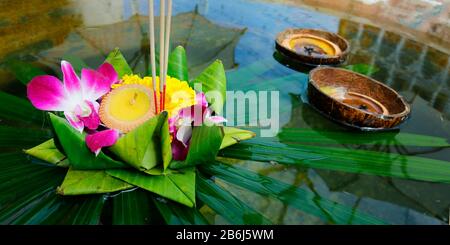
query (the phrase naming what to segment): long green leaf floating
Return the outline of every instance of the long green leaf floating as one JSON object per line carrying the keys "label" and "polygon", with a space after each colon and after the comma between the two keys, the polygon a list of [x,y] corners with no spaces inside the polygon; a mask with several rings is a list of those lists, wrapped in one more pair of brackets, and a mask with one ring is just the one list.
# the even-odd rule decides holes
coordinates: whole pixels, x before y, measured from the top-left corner
{"label": "long green leaf floating", "polygon": [[31,183],[25,182],[28,184],[33,184],[33,189],[28,186],[21,186],[24,182],[21,183],[13,191],[14,195],[1,195],[0,200],[1,205],[0,212],[0,224],[25,224],[30,222],[23,218],[27,213],[32,213],[36,215],[47,215],[48,211],[44,210],[35,209],[35,207],[40,205],[50,195],[56,196],[55,189],[57,185],[61,180],[54,172],[48,171],[47,173],[43,173],[37,178],[44,178],[40,181],[35,180]]}
{"label": "long green leaf floating", "polygon": [[26,100],[0,91],[0,104],[8,106],[0,106],[0,119],[5,119],[17,121],[28,124],[36,124],[39,126],[43,125],[45,115],[44,112],[38,110],[34,108],[30,102]]}
{"label": "long green leaf floating", "polygon": [[15,153],[0,154],[0,193],[0,224],[7,224],[98,224],[105,198],[101,195],[94,195],[86,197],[81,196],[77,197],[62,197],[56,194],[55,189],[62,181],[66,170],[62,168],[45,166],[30,163],[23,154]]}
{"label": "long green leaf floating", "polygon": [[24,128],[4,126],[0,126],[0,147],[21,148],[21,149],[35,145],[43,141],[50,139],[52,135],[51,131],[47,129],[45,130],[29,128]]}
{"label": "long green leaf floating", "polygon": [[201,84],[201,91],[205,93],[206,99],[213,110],[218,114],[222,114],[223,107],[226,99],[226,79],[224,67],[220,60],[216,60],[216,61],[206,68],[200,75],[190,82],[190,86],[196,90],[195,84]]}
{"label": "long green leaf floating", "polygon": [[40,224],[45,225],[49,224],[66,225],[96,225],[100,223],[100,219],[105,199],[102,195],[70,197],[62,197],[52,193],[42,199],[41,199],[37,205],[32,209],[27,210],[13,224]]}
{"label": "long green leaf floating", "polygon": [[64,151],[69,161],[72,168],[81,170],[94,169],[101,170],[99,169],[122,168],[128,167],[124,163],[114,160],[107,156],[105,153],[101,152],[97,156],[87,148],[85,141],[85,135],[75,130],[66,120],[51,113],[49,113],[52,124],[56,133],[56,136]]}
{"label": "long green leaf floating", "polygon": [[189,207],[195,207],[195,172],[193,168],[187,168],[180,172],[164,175],[157,176],[148,174],[134,170],[106,170],[107,173],[112,176],[144,189],[185,205]]}
{"label": "long green leaf floating", "polygon": [[244,224],[253,224],[257,225],[262,224],[271,224],[271,221],[244,203],[239,200],[231,194],[217,185],[213,182],[202,177],[198,177],[197,180],[197,196],[201,201],[230,222],[230,223],[235,225]]}
{"label": "long green leaf floating", "polygon": [[190,208],[185,206],[160,197],[152,197],[153,202],[162,216],[166,223],[170,225],[204,225],[208,223],[201,213],[195,208]]}
{"label": "long green leaf floating", "polygon": [[316,216],[330,223],[341,224],[384,224],[385,222],[370,215],[365,214],[353,209],[332,201],[319,196],[311,191],[299,188],[279,181],[275,179],[258,174],[237,166],[232,166],[221,164],[217,163],[208,165],[203,165],[200,167],[201,171],[207,174],[215,176],[228,182],[255,192],[265,196],[269,196],[278,199],[287,204],[305,212]]}
{"label": "long green leaf floating", "polygon": [[319,144],[323,145],[340,144],[371,145],[375,144],[394,145],[414,146],[433,147],[449,147],[450,143],[445,138],[400,132],[401,133],[393,132],[378,132],[374,133],[368,132],[346,132],[332,131],[316,130],[300,128],[283,128],[281,132],[278,135],[281,141],[296,143]]}
{"label": "long green leaf floating", "polygon": [[258,139],[230,147],[221,151],[220,155],[226,157],[268,162],[276,162],[282,164],[289,164],[315,168],[355,173],[369,174],[374,175],[418,180],[436,182],[450,183],[450,162],[426,158],[389,153],[331,147],[315,146],[310,146],[294,144],[270,142],[266,140]]}
{"label": "long green leaf floating", "polygon": [[112,218],[112,225],[135,225],[152,224],[160,222],[159,219],[155,218],[154,215],[156,208],[151,200],[149,193],[145,190],[141,189],[136,190],[123,192],[117,195],[112,198],[113,205]]}
{"label": "long green leaf floating", "polygon": [[181,46],[177,46],[171,53],[169,56],[168,65],[168,69],[167,74],[172,77],[179,79],[181,81],[189,81],[188,70],[187,59],[185,49]]}
{"label": "long green leaf floating", "polygon": [[41,75],[47,75],[47,73],[39,68],[30,64],[30,63],[17,60],[9,60],[5,63],[7,67],[15,76],[22,84],[26,85],[35,77]]}
{"label": "long green leaf floating", "polygon": [[[40,204],[40,201],[51,195],[55,196],[55,187],[62,181],[65,170],[61,168],[43,166],[35,164],[31,164],[24,154],[18,152],[14,153],[0,154],[0,191],[3,195],[0,195],[0,224],[12,224],[17,222],[25,214]],[[35,213],[47,214],[48,210],[35,210]]]}
{"label": "long green leaf floating", "polygon": [[118,48],[115,49],[109,54],[105,61],[106,62],[110,63],[114,68],[118,74],[120,80],[124,75],[129,75],[133,73],[133,72],[126,60]]}
{"label": "long green leaf floating", "polygon": [[134,186],[118,179],[114,178],[109,175],[103,170],[79,170],[69,169],[62,184],[57,189],[57,193],[61,195],[77,195],[92,194],[107,193],[129,189]]}
{"label": "long green leaf floating", "polygon": [[167,118],[168,116],[167,112],[162,112],[130,132],[123,136],[111,147],[109,149],[123,161],[129,164],[139,170],[144,171],[151,169],[159,165],[163,165],[165,170],[170,162],[172,157]]}

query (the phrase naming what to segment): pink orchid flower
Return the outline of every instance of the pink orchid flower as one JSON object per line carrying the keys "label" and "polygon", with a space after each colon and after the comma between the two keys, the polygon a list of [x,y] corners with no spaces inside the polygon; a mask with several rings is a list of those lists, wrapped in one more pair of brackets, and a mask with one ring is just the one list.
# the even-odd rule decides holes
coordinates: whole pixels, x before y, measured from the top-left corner
{"label": "pink orchid flower", "polygon": [[172,146],[172,153],[174,160],[184,160],[186,157],[188,152],[190,140],[192,136],[192,126],[200,126],[205,123],[207,125],[216,125],[221,123],[226,122],[226,119],[220,116],[212,116],[213,112],[208,106],[205,95],[202,93],[198,93],[196,96],[196,104],[190,107],[184,108],[179,111],[177,115],[169,119],[169,131],[173,137]]}
{"label": "pink orchid flower", "polygon": [[110,91],[112,85],[118,81],[118,75],[111,64],[107,63],[102,64],[97,70],[87,69],[82,69],[81,75],[81,79],[78,77],[70,63],[66,61],[61,61],[61,68],[63,75],[63,84],[57,77],[46,75],[34,77],[27,87],[27,95],[33,105],[40,110],[53,111],[62,111],[71,125],[81,133],[85,127],[91,130],[96,130],[100,123],[98,113],[99,105],[97,100]]}

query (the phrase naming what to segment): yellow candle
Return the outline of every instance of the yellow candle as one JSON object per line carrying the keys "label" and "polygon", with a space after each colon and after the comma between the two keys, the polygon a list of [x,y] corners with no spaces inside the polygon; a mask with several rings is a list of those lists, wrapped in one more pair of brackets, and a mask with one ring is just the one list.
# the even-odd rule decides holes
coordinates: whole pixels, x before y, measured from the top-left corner
{"label": "yellow candle", "polygon": [[117,129],[124,133],[127,133],[154,116],[153,93],[148,87],[138,84],[130,84],[128,85],[124,85],[112,90],[108,95],[103,98],[99,112],[101,121],[109,128]]}

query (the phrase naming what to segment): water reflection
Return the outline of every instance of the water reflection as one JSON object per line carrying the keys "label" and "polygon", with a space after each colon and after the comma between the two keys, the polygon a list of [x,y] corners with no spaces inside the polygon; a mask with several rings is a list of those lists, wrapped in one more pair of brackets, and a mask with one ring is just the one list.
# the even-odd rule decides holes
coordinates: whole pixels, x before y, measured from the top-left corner
{"label": "water reflection", "polygon": [[61,44],[67,37],[74,28],[79,27],[82,23],[81,17],[74,13],[71,1],[67,0],[44,1],[40,0],[30,0],[25,2],[21,1],[5,0],[0,2],[0,88],[4,88],[5,83],[10,81],[15,77],[7,70],[4,61],[10,59],[21,59],[36,60],[29,56],[43,50]]}
{"label": "water reflection", "polygon": [[372,76],[385,83],[403,94],[411,104],[419,96],[424,99],[434,108],[441,113],[448,119],[450,118],[450,56],[442,51],[400,35],[374,26],[365,25],[348,20],[341,20],[339,27],[339,34],[349,40],[352,48],[348,63],[355,64],[362,63],[374,65],[381,70]]}

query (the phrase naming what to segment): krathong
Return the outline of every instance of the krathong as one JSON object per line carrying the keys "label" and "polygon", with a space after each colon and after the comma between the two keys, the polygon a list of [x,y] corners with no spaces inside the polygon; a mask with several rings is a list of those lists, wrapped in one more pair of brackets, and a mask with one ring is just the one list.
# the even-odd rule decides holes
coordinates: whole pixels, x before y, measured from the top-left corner
{"label": "krathong", "polygon": [[226,91],[226,81],[224,67],[220,61],[216,61],[193,80],[189,80],[185,49],[179,45],[169,56],[169,51],[172,1],[168,0],[167,16],[165,12],[164,1],[161,1],[161,13],[159,75],[156,74],[153,0],[149,3],[151,75],[142,77],[133,72],[118,48],[110,53],[105,61],[97,70],[83,68],[79,78],[70,62],[61,61],[63,83],[56,77],[47,75],[35,77],[28,85],[27,90],[29,100],[37,109],[49,111],[48,116],[53,127],[54,138],[26,151],[29,155],[69,169],[62,184],[57,189],[57,193],[64,195],[78,195],[100,193],[110,193],[138,187],[190,207],[195,207],[195,165],[214,162],[219,150],[254,136],[252,132],[239,129],[228,128],[221,125],[227,120],[220,115],[224,104]]}
{"label": "krathong", "polygon": [[[100,193],[109,193],[139,187],[190,207],[195,206],[195,165],[213,162],[220,149],[254,136],[253,132],[221,126],[227,120],[222,117],[217,109],[213,109],[207,94],[212,91],[224,94],[226,86],[225,73],[222,63],[217,60],[195,79],[189,82],[185,52],[182,47],[177,47],[170,55],[169,61],[164,111],[156,113],[153,96],[153,79],[126,72],[131,70],[119,50],[114,50],[97,70],[84,68],[79,78],[69,62],[62,61],[63,83],[56,77],[46,75],[35,77],[28,85],[28,96],[33,105],[39,109],[49,111],[48,115],[54,130],[54,138],[25,152],[33,156],[54,164],[64,162],[69,169],[63,182],[57,190],[60,195],[76,195]],[[58,161],[46,158],[42,152],[51,149],[59,155]],[[195,82],[201,84],[203,91],[195,91],[192,86]],[[159,88],[159,79],[157,75],[155,87]]]}
{"label": "krathong", "polygon": [[26,151],[27,154],[57,165],[69,168],[63,183],[56,189],[60,195],[78,195],[100,193],[110,193],[138,187],[190,207],[195,207],[195,165],[214,162],[219,150],[254,136],[252,132],[239,129],[227,128],[222,125],[226,120],[220,115],[224,104],[226,91],[226,81],[224,67],[219,60],[215,61],[195,79],[189,81],[186,53],[183,47],[179,46],[169,53],[172,1],[168,0],[167,16],[164,5],[165,1],[161,1],[159,72],[156,72],[153,0],[149,3],[150,65],[149,77],[134,74],[119,49],[113,50],[97,70],[82,68],[80,77],[68,61],[61,61],[62,82],[54,76],[44,75],[34,77],[27,87],[28,98],[35,107],[41,110],[49,111],[48,116],[53,128],[54,138]]}

